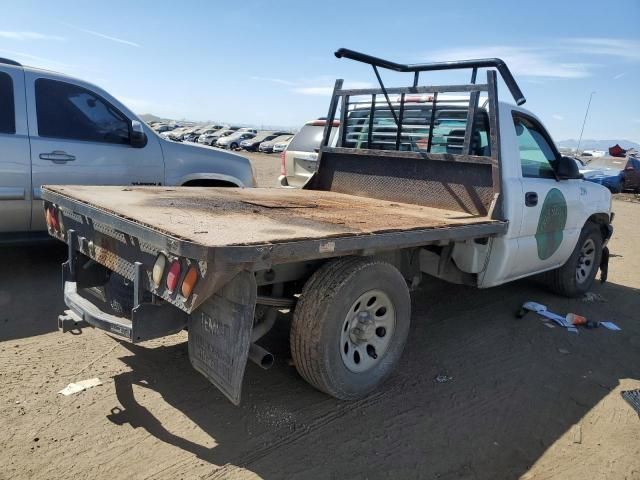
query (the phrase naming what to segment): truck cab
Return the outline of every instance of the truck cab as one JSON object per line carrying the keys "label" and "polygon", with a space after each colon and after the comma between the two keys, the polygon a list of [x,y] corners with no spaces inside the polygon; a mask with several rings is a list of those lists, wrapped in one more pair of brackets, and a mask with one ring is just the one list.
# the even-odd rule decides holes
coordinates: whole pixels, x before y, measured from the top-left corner
{"label": "truck cab", "polygon": [[[572,159],[561,155],[541,120],[528,110],[508,102],[498,102],[500,125],[501,171],[501,215],[510,222],[506,235],[493,239],[491,246],[493,250],[487,265],[473,264],[473,259],[484,259],[484,246],[480,244],[468,245],[464,244],[456,245],[453,256],[458,266],[467,271],[483,271],[478,283],[479,288],[490,287],[545,271],[555,270],[565,264],[575,248],[583,228],[590,222],[598,226],[602,233],[604,242],[610,237],[611,205],[611,194],[607,189],[599,185],[584,181]],[[580,267],[575,273],[580,278],[599,266],[592,263]]]}
{"label": "truck cab", "polygon": [[200,185],[246,187],[256,186],[251,165],[244,157],[188,144],[177,144],[162,138],[119,101],[100,88],[78,79],[54,72],[22,66],[15,61],[0,59],[0,150],[4,153],[0,162],[0,232],[2,240],[19,241],[47,232],[42,213],[41,184],[139,185]]}

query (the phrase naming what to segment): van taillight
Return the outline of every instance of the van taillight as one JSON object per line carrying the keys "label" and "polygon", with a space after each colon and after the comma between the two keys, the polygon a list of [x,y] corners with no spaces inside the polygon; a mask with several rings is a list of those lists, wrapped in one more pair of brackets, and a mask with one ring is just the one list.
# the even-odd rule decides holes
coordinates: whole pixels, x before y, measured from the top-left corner
{"label": "van taillight", "polygon": [[280,172],[282,176],[286,176],[286,158],[285,151],[284,151],[280,153],[281,165],[281,172]]}

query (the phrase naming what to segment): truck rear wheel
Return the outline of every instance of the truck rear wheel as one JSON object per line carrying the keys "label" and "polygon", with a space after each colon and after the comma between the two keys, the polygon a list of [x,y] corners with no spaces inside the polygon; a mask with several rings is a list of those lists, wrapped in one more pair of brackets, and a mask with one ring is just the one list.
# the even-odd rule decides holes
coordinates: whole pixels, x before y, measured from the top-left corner
{"label": "truck rear wheel", "polygon": [[587,292],[592,286],[599,267],[602,256],[602,248],[603,239],[601,231],[596,224],[588,222],[583,228],[575,248],[572,254],[563,266],[547,273],[546,277],[552,290],[559,294],[569,297],[577,297]]}
{"label": "truck rear wheel", "polygon": [[337,398],[347,400],[360,398],[372,391],[386,378],[399,362],[409,332],[410,318],[410,296],[405,280],[397,269],[388,263],[371,259],[347,257],[333,261],[320,268],[307,282],[295,309],[290,336],[291,352],[297,370],[304,379],[318,389]]}

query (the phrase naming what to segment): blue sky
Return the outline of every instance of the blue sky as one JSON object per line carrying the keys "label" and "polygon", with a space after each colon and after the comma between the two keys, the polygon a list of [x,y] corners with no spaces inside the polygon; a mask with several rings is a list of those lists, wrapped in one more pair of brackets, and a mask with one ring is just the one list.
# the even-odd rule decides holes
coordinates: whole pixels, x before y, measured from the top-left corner
{"label": "blue sky", "polygon": [[[589,94],[595,91],[584,138],[640,140],[640,1],[539,1],[535,2],[495,1],[487,9],[482,2],[364,1],[197,2],[125,1],[94,2],[78,1],[4,1],[0,23],[0,55],[31,65],[61,71],[98,84],[138,112],[178,118],[289,126],[326,114],[328,98],[335,77],[345,78],[353,87],[372,85],[375,79],[368,67],[332,56],[335,49],[345,47],[405,63],[478,57],[500,56],[508,62],[528,100],[526,106],[542,118],[556,140],[578,137]],[[436,74],[429,83],[466,81],[466,73]],[[382,76],[394,85],[408,84],[411,80],[387,73]],[[509,94],[502,88],[503,99]]]}

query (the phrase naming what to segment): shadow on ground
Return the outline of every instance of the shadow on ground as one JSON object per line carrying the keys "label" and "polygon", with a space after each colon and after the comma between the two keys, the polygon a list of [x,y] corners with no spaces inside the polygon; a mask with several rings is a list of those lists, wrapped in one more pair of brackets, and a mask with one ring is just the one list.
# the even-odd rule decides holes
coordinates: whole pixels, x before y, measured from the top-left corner
{"label": "shadow on ground", "polygon": [[39,335],[57,330],[56,317],[66,308],[62,299],[61,265],[67,258],[67,247],[64,243],[52,241],[35,246],[0,247],[0,341],[11,340]]}
{"label": "shadow on ground", "polygon": [[[234,407],[189,364],[186,344],[155,348],[126,345],[133,355],[121,358],[132,370],[115,376],[118,405],[107,415],[111,422],[143,429],[158,439],[216,465],[229,464],[245,468],[265,478],[440,478],[519,478],[561,436],[625,378],[640,378],[640,328],[631,315],[640,309],[640,291],[609,283],[595,290],[609,301],[605,304],[558,298],[530,280],[484,291],[434,281],[413,294],[413,326],[400,370],[377,392],[362,401],[339,402],[308,387],[289,364],[286,320],[262,342],[279,358],[275,367],[267,373],[250,364],[245,379],[242,406]],[[616,320],[624,331],[582,330],[579,335],[545,327],[535,315],[518,320],[513,314],[525,300],[538,300],[558,312],[577,312],[599,320]],[[152,411],[136,402],[133,386],[154,390],[215,440],[213,449],[166,429]],[[433,382],[437,374],[453,377],[448,383]]]}

